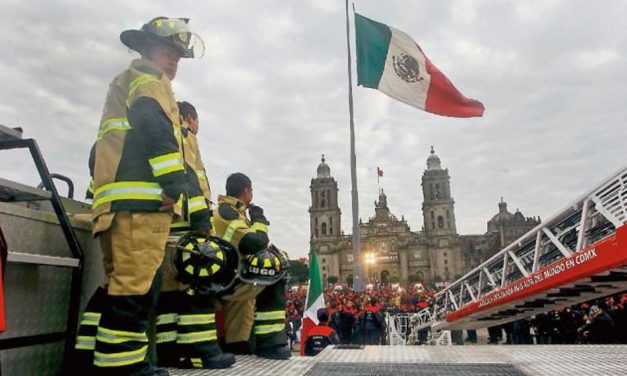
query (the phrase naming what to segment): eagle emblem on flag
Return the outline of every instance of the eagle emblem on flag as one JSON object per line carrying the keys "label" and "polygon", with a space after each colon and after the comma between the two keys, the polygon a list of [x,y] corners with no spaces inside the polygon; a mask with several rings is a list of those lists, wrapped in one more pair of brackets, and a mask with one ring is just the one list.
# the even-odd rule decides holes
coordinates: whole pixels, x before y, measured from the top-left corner
{"label": "eagle emblem on flag", "polygon": [[417,60],[411,56],[404,53],[401,53],[400,55],[392,57],[393,61],[393,66],[396,73],[400,78],[409,83],[412,83],[421,81],[425,78],[420,76],[420,69],[419,64]]}

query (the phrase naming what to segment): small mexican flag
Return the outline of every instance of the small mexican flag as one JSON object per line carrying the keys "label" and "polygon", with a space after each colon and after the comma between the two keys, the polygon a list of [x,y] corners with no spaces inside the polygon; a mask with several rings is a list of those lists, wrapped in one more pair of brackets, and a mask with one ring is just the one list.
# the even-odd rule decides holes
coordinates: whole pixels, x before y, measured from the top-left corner
{"label": "small mexican flag", "polygon": [[468,98],[461,94],[445,76],[431,62],[425,55],[415,41],[405,33],[355,13],[356,46],[358,85],[379,90],[395,99],[428,112],[440,115],[454,117],[477,117],[483,115],[484,107],[482,103],[474,99]]}
{"label": "small mexican flag", "polygon": [[310,254],[310,261],[309,266],[310,270],[308,294],[306,298],[305,311],[303,315],[300,348],[300,355],[304,355],[305,345],[308,335],[309,330],[320,323],[318,322],[317,313],[319,309],[325,308],[325,304],[323,290],[323,285],[319,266],[318,257],[313,248],[313,242],[312,244]]}

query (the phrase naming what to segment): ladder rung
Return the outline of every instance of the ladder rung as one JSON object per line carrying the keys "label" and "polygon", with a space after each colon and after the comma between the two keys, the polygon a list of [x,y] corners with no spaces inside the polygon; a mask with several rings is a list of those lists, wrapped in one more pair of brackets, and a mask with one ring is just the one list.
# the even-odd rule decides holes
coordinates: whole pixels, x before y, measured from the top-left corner
{"label": "ladder rung", "polygon": [[0,201],[7,202],[26,202],[33,201],[50,200],[52,196],[50,192],[7,180],[0,177]]}
{"label": "ladder rung", "polygon": [[79,263],[78,259],[63,257],[50,256],[35,254],[15,252],[8,252],[7,259],[8,262],[50,266],[69,267],[73,268],[78,267]]}

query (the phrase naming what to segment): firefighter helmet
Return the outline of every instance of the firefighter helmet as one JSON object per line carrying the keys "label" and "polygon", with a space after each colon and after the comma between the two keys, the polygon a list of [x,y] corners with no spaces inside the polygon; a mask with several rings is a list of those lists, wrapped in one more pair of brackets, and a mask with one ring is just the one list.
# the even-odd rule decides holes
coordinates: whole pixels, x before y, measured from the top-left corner
{"label": "firefighter helmet", "polygon": [[289,267],[288,257],[286,253],[280,250],[270,243],[267,248],[245,258],[241,264],[239,277],[243,282],[255,285],[268,286],[272,285],[285,277],[288,271]]}
{"label": "firefighter helmet", "polygon": [[201,37],[196,34],[189,31],[188,24],[189,18],[178,18],[156,17],[143,25],[140,30],[126,30],[121,33],[120,38],[123,44],[133,50],[140,52],[147,41],[158,41],[170,45],[179,51],[184,58],[201,58],[204,53],[204,43]]}
{"label": "firefighter helmet", "polygon": [[176,245],[176,252],[174,258],[174,266],[177,274],[177,278],[180,282],[191,285],[195,289],[218,292],[228,289],[235,282],[237,266],[239,262],[239,255],[235,248],[228,242],[216,236],[206,236],[191,232],[181,236]]}

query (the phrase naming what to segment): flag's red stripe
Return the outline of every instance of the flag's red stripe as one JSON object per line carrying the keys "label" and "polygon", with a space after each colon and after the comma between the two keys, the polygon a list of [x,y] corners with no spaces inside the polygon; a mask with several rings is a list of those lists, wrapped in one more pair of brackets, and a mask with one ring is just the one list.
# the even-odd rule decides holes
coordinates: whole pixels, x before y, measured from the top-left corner
{"label": "flag's red stripe", "polygon": [[307,317],[302,320],[300,344],[300,356],[304,356],[305,347],[305,343],[307,339],[309,331],[310,330],[317,325],[309,318]]}
{"label": "flag's red stripe", "polygon": [[430,85],[428,91],[425,107],[425,111],[444,116],[459,117],[475,117],[482,116],[484,112],[484,107],[482,103],[474,99],[468,98],[461,94],[449,80],[438,68],[433,65],[429,59],[425,56],[426,71],[431,75]]}

